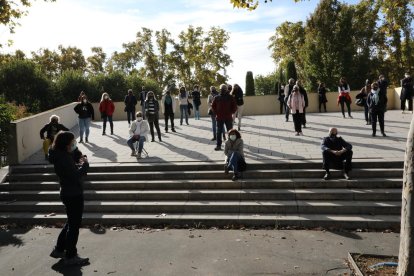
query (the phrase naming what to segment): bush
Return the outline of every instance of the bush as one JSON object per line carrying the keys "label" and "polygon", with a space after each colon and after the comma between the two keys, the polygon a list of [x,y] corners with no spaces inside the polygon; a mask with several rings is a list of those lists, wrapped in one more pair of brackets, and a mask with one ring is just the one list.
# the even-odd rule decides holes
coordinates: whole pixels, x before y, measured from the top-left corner
{"label": "bush", "polygon": [[98,102],[101,100],[101,96],[103,92],[107,92],[110,96],[113,101],[123,101],[128,89],[129,89],[128,85],[127,80],[124,73],[120,71],[115,71],[108,74],[99,74],[94,76],[90,78],[90,86],[89,97],[91,101]]}
{"label": "bush", "polygon": [[79,95],[81,91],[84,91],[88,97],[89,83],[88,79],[84,75],[82,71],[69,69],[64,71],[58,78],[55,85],[56,94],[54,95],[58,98],[63,99],[56,104],[61,105],[70,103],[78,100]]}

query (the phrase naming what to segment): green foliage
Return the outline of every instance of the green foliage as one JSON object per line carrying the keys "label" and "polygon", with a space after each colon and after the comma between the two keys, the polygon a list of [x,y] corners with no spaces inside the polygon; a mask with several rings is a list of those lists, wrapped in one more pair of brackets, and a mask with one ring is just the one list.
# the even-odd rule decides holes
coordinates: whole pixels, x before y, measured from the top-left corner
{"label": "green foliage", "polygon": [[57,105],[61,105],[72,102],[77,101],[79,95],[82,90],[90,97],[89,93],[89,81],[84,75],[82,71],[69,69],[63,72],[57,79],[55,85],[56,97],[61,100],[55,104]]}
{"label": "green foliage", "polygon": [[249,70],[246,74],[246,81],[245,92],[246,96],[254,96],[255,94],[255,86],[254,82],[253,73],[250,71]]}
{"label": "green foliage", "polygon": [[112,100],[117,101],[123,101],[129,87],[126,77],[124,73],[120,71],[115,71],[108,74],[100,74],[90,77],[90,90],[86,93],[92,101],[99,102],[101,99],[102,93],[107,92],[110,96]]}
{"label": "green foliage", "polygon": [[274,73],[272,73],[265,76],[261,75],[257,75],[254,79],[255,93],[257,95],[264,95],[275,94],[275,91],[277,91],[275,87],[275,83],[276,78]]}
{"label": "green foliage", "polygon": [[286,68],[286,81],[287,81],[291,78],[293,78],[295,80],[299,79],[297,73],[295,63],[293,60],[289,60],[287,63]]}
{"label": "green foliage", "polygon": [[13,101],[20,105],[21,104],[27,106],[30,112],[39,112],[51,107],[52,105],[50,99],[52,88],[52,84],[32,61],[15,59],[0,66],[0,94],[4,95],[6,101]]}

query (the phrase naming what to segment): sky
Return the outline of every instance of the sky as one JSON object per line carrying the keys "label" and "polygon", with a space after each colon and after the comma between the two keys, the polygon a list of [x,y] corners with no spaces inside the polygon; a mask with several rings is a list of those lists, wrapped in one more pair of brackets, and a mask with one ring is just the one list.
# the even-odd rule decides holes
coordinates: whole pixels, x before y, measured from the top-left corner
{"label": "sky", "polygon": [[[276,27],[286,20],[293,22],[304,21],[315,8],[319,0],[312,0],[296,3],[292,0],[274,0],[265,5],[261,0],[261,5],[254,11],[249,11],[233,8],[229,0],[94,0],[60,0],[50,3],[37,0],[29,10],[29,14],[19,21],[21,25],[15,29],[15,34],[10,35],[4,27],[0,27],[0,38],[3,43],[8,39],[12,39],[14,44],[10,47],[4,47],[1,52],[13,52],[17,49],[23,50],[26,54],[44,48],[57,50],[58,45],[69,46],[75,46],[81,49],[86,57],[91,53],[90,49],[95,46],[102,47],[109,57],[115,51],[122,51],[122,44],[133,41],[137,32],[146,27],[155,31],[165,28],[176,38],[181,31],[186,30],[189,25],[200,26],[205,30],[217,25],[230,33],[227,52],[233,61],[227,72],[230,78],[229,83],[237,83],[244,88],[246,71],[252,71],[255,76],[259,74],[265,75],[275,70],[275,65],[271,57],[271,53],[268,49],[269,39],[275,32]],[[349,0],[348,3],[355,3],[357,0]]]}

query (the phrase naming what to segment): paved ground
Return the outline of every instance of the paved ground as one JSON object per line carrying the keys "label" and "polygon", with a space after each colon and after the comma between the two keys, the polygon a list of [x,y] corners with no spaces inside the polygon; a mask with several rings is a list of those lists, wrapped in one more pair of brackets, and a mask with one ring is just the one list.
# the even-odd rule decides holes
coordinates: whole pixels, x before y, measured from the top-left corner
{"label": "paved ground", "polygon": [[48,256],[58,234],[59,229],[43,229],[0,231],[0,275],[112,275],[285,275],[351,275],[345,262],[348,252],[355,252],[388,255],[398,255],[399,234],[391,233],[364,233],[280,230],[158,230],[146,229],[115,231],[108,229],[101,231],[81,229],[78,247],[79,254],[90,257],[90,266],[66,268],[61,262]]}
{"label": "paved ground", "polygon": [[[307,114],[307,128],[303,130],[304,136],[294,136],[292,119],[286,123],[283,115],[253,116],[243,117],[241,134],[245,142],[245,151],[248,162],[264,162],[268,160],[321,159],[320,144],[322,137],[326,136],[329,128],[334,126],[339,128],[339,134],[354,146],[354,159],[368,158],[377,159],[401,160],[404,156],[406,139],[412,114],[402,114],[398,110],[387,111],[385,126],[388,137],[382,137],[379,130],[375,139],[371,135],[371,126],[365,125],[362,112],[353,112],[354,119],[343,119],[341,113],[315,113]],[[163,142],[145,142],[145,147],[151,157],[138,161],[143,162],[219,161],[223,160],[223,152],[214,152],[215,142],[209,140],[212,138],[211,123],[210,118],[204,117],[200,120],[189,119],[190,125],[179,126],[179,120],[175,119],[177,133],[164,133],[164,120],[160,120]],[[87,154],[91,163],[104,162],[137,162],[136,158],[130,156],[130,150],[126,144],[128,136],[128,125],[126,121],[115,121],[115,135],[101,136],[102,121],[95,121],[92,125],[90,137],[90,143],[79,145],[80,150]],[[25,161],[26,164],[34,164],[45,163],[43,155],[40,151]],[[78,130],[74,127],[73,131],[77,134]]]}

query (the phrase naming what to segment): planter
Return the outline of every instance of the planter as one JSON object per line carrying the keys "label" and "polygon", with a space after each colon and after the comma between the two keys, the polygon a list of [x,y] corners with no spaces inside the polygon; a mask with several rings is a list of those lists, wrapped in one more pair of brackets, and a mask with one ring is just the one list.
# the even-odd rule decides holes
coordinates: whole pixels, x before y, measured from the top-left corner
{"label": "planter", "polygon": [[389,262],[393,262],[398,263],[398,257],[394,256],[390,256],[370,254],[348,253],[348,259],[351,270],[354,272],[354,275],[361,276],[392,276],[397,275],[397,267],[393,266],[381,266],[374,268],[369,268],[372,266],[379,263]]}

